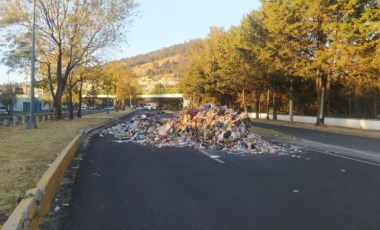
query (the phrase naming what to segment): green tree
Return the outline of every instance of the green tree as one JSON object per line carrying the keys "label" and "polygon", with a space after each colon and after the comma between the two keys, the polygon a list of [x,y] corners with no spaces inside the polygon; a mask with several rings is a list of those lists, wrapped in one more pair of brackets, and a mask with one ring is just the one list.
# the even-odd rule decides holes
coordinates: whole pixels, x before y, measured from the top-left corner
{"label": "green tree", "polygon": [[273,63],[284,69],[287,74],[307,77],[315,80],[316,86],[318,111],[316,125],[318,125],[324,122],[325,104],[328,98],[329,89],[332,79],[340,75],[345,78],[348,75],[354,76],[355,68],[361,76],[364,72],[360,67],[367,65],[360,61],[364,53],[358,51],[364,48],[368,42],[374,38],[374,32],[364,32],[362,28],[369,24],[368,16],[365,12],[373,11],[377,6],[376,1],[369,0],[359,1],[343,0],[339,1],[330,1],[316,0],[310,1],[288,0],[290,1],[280,0],[269,1],[263,0],[264,23],[270,34],[271,38],[267,48],[274,54]]}

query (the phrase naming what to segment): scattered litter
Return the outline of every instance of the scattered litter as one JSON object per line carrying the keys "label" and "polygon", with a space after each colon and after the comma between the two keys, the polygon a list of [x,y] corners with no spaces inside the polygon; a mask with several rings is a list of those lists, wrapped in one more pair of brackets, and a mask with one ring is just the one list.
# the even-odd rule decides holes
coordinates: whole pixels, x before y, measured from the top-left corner
{"label": "scattered litter", "polygon": [[299,190],[295,190],[294,188],[293,193],[299,193]]}
{"label": "scattered litter", "polygon": [[[254,129],[247,113],[237,112],[224,106],[219,107],[209,103],[196,109],[188,109],[181,111],[174,119],[164,119],[156,114],[148,113],[137,115],[127,122],[121,122],[114,126],[101,131],[100,135],[110,134],[118,138],[111,143],[116,143],[133,142],[148,145],[154,145],[159,148],[166,146],[175,147],[187,147],[191,148],[219,150],[231,153],[254,154],[262,154],[266,153],[271,154],[287,155],[287,152],[298,153],[302,151],[296,146],[277,144],[263,139],[258,135],[254,133]],[[293,154],[292,157],[302,158]]]}
{"label": "scattered litter", "polygon": [[100,176],[100,174],[96,173],[94,173],[94,176]]}
{"label": "scattered litter", "polygon": [[58,207],[57,205],[54,209],[54,212],[58,212],[60,209],[59,205]]}
{"label": "scattered litter", "polygon": [[69,206],[69,203],[63,203],[62,206],[67,206],[65,207]]}
{"label": "scattered litter", "polygon": [[342,172],[346,172],[346,170],[344,169],[339,170]]}

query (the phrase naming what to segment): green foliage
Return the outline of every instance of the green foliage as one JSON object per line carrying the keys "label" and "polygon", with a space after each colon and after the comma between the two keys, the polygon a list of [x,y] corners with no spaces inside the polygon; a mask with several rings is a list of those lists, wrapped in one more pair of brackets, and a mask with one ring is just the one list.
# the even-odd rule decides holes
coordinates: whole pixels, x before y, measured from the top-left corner
{"label": "green foliage", "polygon": [[174,88],[166,87],[162,84],[157,84],[151,92],[153,94],[174,94],[179,93],[179,92],[178,88]]}
{"label": "green foliage", "polygon": [[[269,90],[281,111],[286,112],[288,98],[294,98],[296,109],[299,114],[320,115],[320,110],[324,112],[317,122],[322,122],[325,114],[339,113],[353,115],[353,111],[358,107],[356,114],[360,114],[367,109],[373,117],[377,115],[376,107],[379,99],[380,73],[380,44],[380,6],[377,0],[368,0],[304,1],[298,0],[262,0],[262,8],[243,17],[239,26],[226,30],[219,28],[211,28],[208,37],[189,47],[191,63],[179,85],[182,92],[194,102],[213,101],[219,104],[227,104],[240,108],[243,104],[259,112],[264,100],[263,93]],[[369,101],[375,107],[369,108],[359,98]],[[344,97],[349,97],[348,103]]]}

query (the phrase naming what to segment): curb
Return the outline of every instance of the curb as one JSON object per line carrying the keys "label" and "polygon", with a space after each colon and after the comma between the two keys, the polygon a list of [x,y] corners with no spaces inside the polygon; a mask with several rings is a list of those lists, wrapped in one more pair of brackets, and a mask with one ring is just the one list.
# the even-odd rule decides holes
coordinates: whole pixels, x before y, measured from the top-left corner
{"label": "curb", "polygon": [[[2,227],[2,230],[18,230],[37,229],[41,221],[49,209],[52,200],[59,186],[60,182],[63,177],[75,154],[79,148],[85,135],[90,132],[113,122],[111,120],[105,124],[87,130],[83,130],[76,136],[73,139],[61,152],[44,174],[37,184],[36,188],[27,191],[26,196],[18,205],[14,210]],[[128,116],[135,111],[131,111],[124,116]]]}
{"label": "curb", "polygon": [[37,187],[28,191],[25,199],[22,200],[2,227],[3,230],[37,229],[40,222],[49,209],[50,203],[63,176],[74,155],[79,147],[83,138],[83,134],[78,134],[63,150],[44,174],[41,179],[37,184]]}

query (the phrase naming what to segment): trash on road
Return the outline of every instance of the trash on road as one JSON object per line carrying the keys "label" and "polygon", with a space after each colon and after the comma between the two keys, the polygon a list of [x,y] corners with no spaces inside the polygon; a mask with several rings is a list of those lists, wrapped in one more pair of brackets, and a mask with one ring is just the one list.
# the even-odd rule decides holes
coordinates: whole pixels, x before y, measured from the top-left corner
{"label": "trash on road", "polygon": [[[290,149],[265,140],[253,132],[253,127],[247,113],[237,112],[224,106],[219,107],[212,104],[207,104],[196,109],[188,109],[181,111],[174,119],[164,119],[156,114],[150,113],[137,115],[128,122],[122,122],[112,127],[103,130],[99,135],[108,134],[114,135],[117,139],[112,141],[114,143],[133,142],[160,147],[164,146],[222,150],[231,153],[260,154],[268,153],[285,155]],[[293,147],[292,152],[296,152],[299,150]]]}

